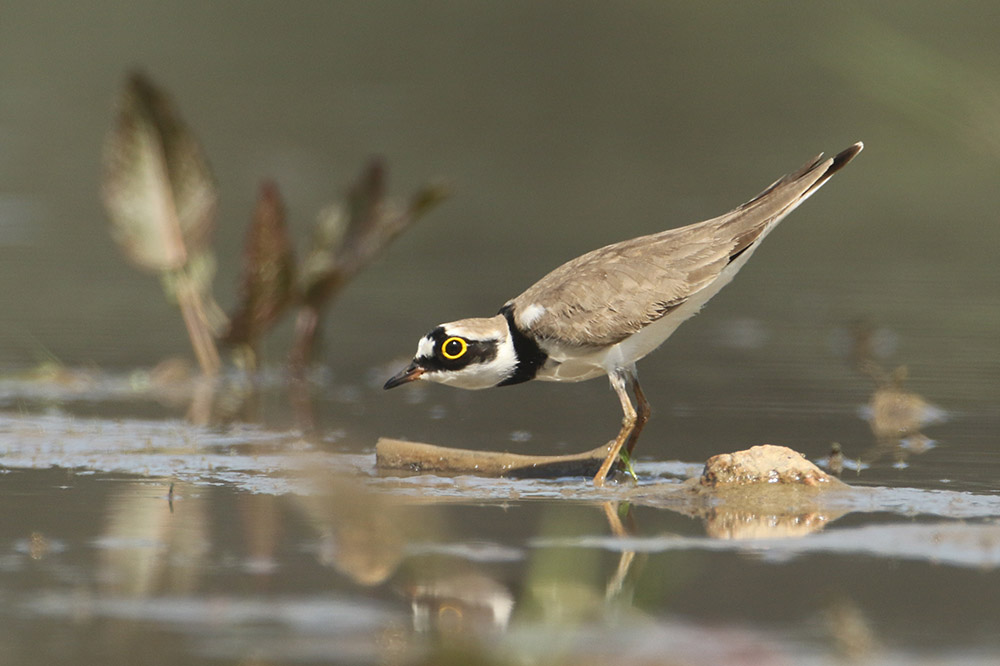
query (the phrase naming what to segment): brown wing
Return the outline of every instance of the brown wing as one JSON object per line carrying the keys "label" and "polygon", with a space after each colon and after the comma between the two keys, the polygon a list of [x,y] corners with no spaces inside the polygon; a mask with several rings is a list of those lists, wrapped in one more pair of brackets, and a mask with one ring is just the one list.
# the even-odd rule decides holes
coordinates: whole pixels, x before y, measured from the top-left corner
{"label": "brown wing", "polygon": [[[728,264],[758,241],[763,235],[861,150],[860,142],[831,159],[817,158],[777,181],[752,200],[722,216],[691,225],[610,245],[583,255],[558,267],[511,301],[518,326],[538,337],[576,346],[598,346],[615,344],[660,318],[715,281]],[[546,310],[531,322],[520,317],[532,303],[542,305]]]}

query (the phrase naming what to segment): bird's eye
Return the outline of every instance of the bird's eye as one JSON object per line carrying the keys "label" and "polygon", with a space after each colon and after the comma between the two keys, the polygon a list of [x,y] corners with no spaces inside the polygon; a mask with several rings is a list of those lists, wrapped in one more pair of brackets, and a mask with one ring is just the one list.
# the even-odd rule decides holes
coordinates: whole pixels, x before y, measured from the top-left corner
{"label": "bird's eye", "polygon": [[467,342],[463,338],[457,337],[450,337],[445,340],[441,347],[441,353],[444,358],[450,360],[455,360],[460,358],[467,352],[468,346]]}

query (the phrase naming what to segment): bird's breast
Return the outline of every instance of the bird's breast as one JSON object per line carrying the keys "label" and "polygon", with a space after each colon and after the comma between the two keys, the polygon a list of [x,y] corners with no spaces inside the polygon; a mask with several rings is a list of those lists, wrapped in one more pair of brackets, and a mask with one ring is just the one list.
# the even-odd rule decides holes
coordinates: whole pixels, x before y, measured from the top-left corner
{"label": "bird's breast", "polygon": [[607,373],[608,354],[613,348],[592,349],[571,347],[550,343],[540,345],[547,355],[546,361],[536,374],[536,379],[547,381],[578,382],[608,374]]}
{"label": "bird's breast", "polygon": [[573,382],[582,381],[605,375],[606,371],[603,366],[588,363],[577,360],[557,361],[550,358],[539,371],[535,378],[542,381]]}

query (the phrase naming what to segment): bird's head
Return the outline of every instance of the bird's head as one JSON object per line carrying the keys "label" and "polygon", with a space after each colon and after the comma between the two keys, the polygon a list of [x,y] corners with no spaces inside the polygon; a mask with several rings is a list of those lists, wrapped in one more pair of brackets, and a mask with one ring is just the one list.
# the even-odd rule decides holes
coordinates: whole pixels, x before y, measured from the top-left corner
{"label": "bird's head", "polygon": [[416,355],[409,365],[386,382],[383,388],[388,389],[417,380],[426,380],[468,389],[480,389],[496,386],[511,377],[517,368],[518,360],[507,321],[502,314],[491,318],[467,319],[440,325],[422,338],[418,344]]}

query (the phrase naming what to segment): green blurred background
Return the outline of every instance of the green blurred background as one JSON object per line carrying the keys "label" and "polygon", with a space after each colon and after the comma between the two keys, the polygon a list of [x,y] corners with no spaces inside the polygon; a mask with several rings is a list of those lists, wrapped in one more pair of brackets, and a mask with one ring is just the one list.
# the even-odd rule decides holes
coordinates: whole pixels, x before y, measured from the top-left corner
{"label": "green blurred background", "polygon": [[[447,181],[454,196],[402,239],[349,289],[328,319],[326,360],[342,381],[377,385],[380,376],[411,353],[418,337],[439,321],[491,313],[559,262],[602,244],[723,213],[817,153],[865,140],[866,152],[772,235],[739,278],[641,370],[655,409],[670,398],[698,401],[696,380],[714,395],[730,386],[739,394],[783,382],[792,396],[848,377],[835,339],[855,319],[888,329],[895,343],[886,364],[907,363],[918,388],[951,405],[995,408],[1000,367],[997,176],[1000,153],[1000,56],[995,45],[1000,6],[992,2],[779,3],[581,2],[225,2],[35,3],[14,1],[0,8],[0,342],[0,365],[30,365],[49,353],[69,364],[93,362],[109,368],[147,365],[189,349],[179,315],[163,302],[158,282],[126,265],[110,240],[98,193],[100,148],[126,71],[139,67],[169,92],[207,151],[220,186],[218,299],[232,305],[241,239],[260,179],[274,176],[285,195],[300,246],[320,207],[339,198],[369,155],[383,155],[389,161],[391,193],[401,199],[431,179]],[[524,393],[495,398],[443,397],[493,413],[495,406],[526,409]],[[600,385],[572,392],[566,401],[589,400],[614,414],[614,402]],[[286,323],[269,342],[270,362],[281,362],[290,332]],[[526,389],[529,400],[560,400],[559,392]]]}

